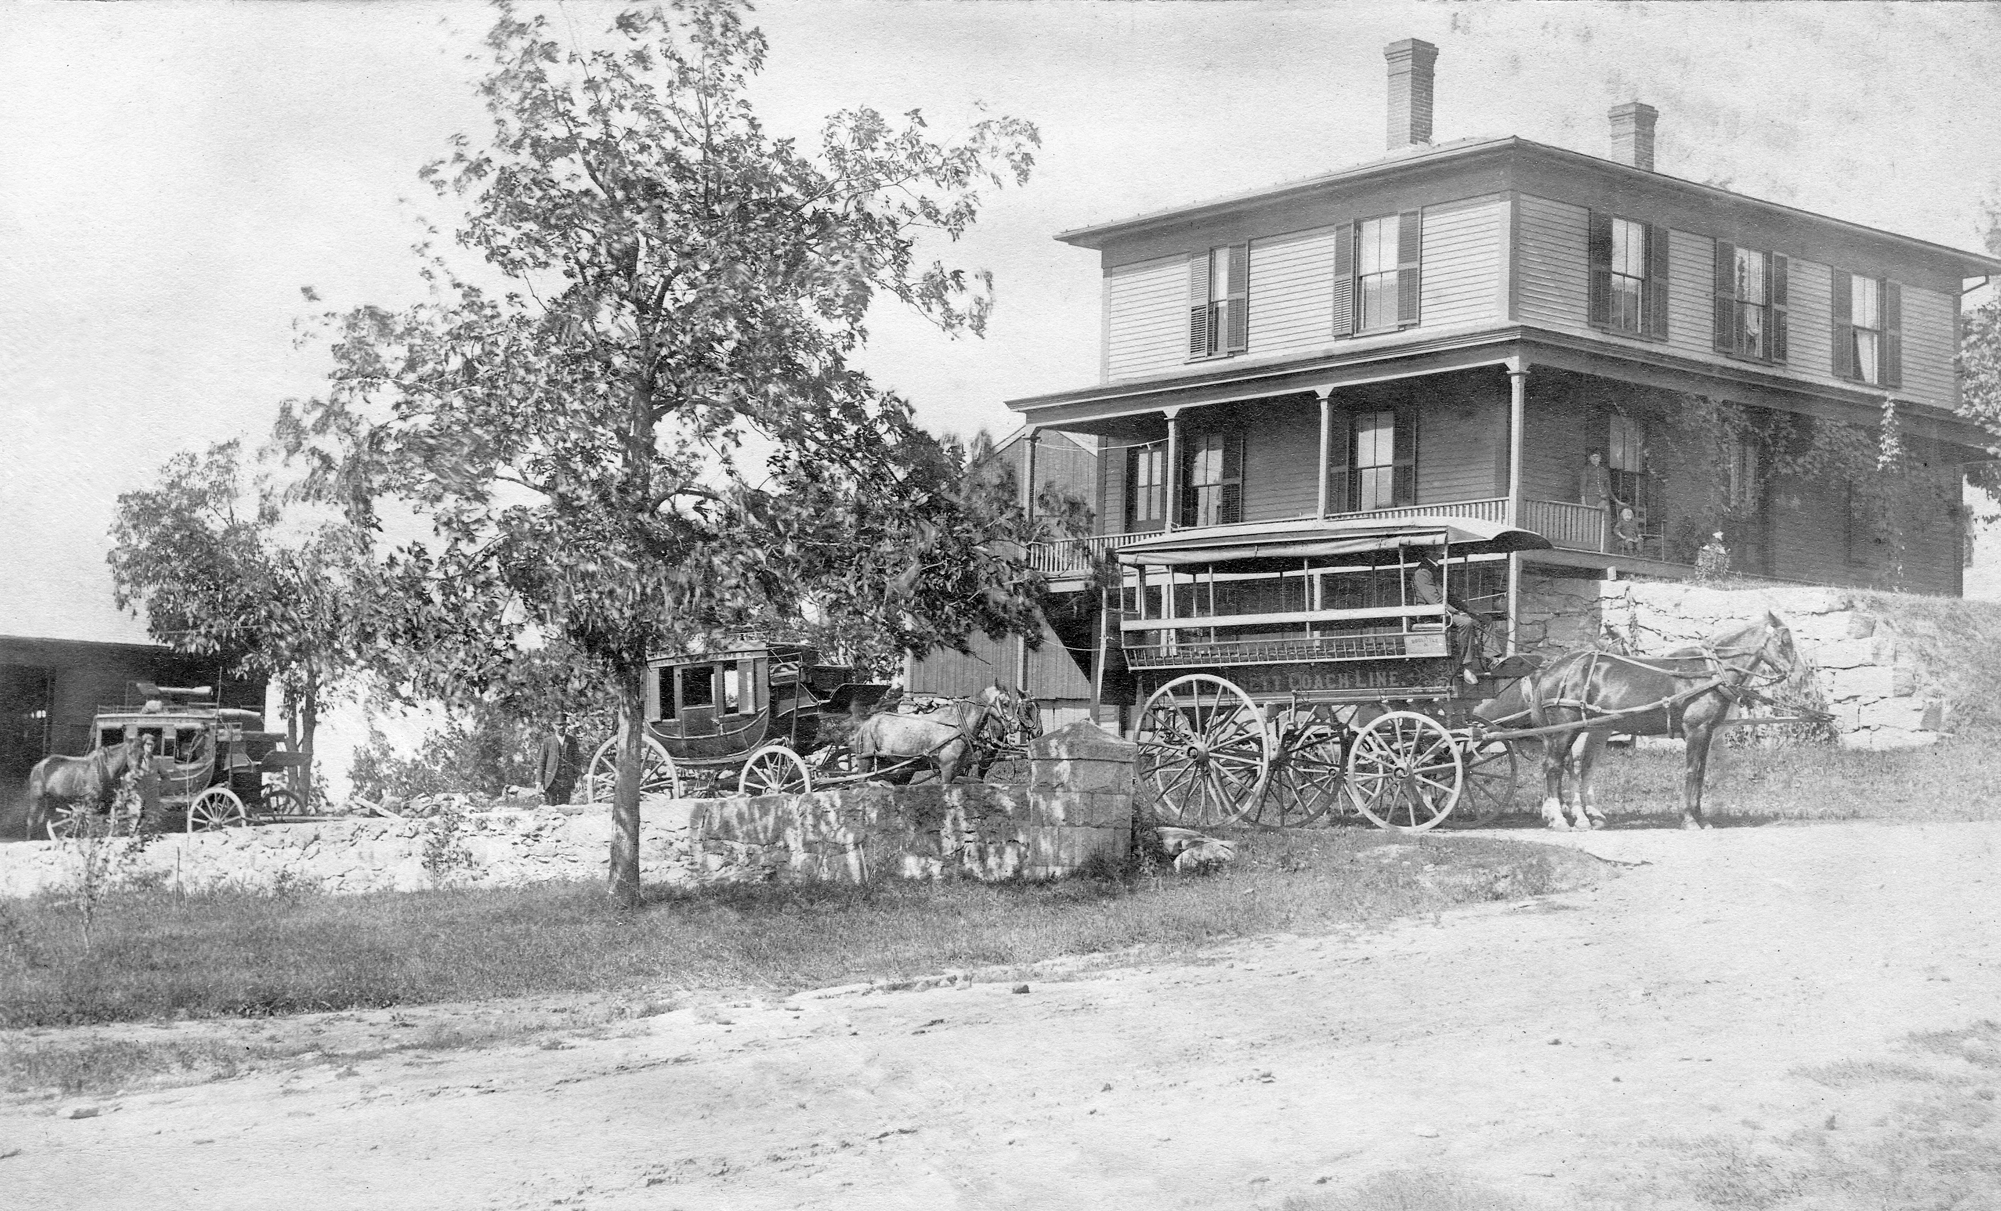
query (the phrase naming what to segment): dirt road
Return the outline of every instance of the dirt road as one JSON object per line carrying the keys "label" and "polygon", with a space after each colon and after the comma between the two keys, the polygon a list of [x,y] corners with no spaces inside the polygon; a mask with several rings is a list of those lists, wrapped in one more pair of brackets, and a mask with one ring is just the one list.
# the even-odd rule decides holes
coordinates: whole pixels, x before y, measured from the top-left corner
{"label": "dirt road", "polygon": [[1676,1136],[1769,1137],[1817,1117],[1821,1087],[1794,1074],[1800,1066],[1887,1055],[1906,1033],[2001,1015],[1996,855],[2001,825],[1838,825],[1612,833],[1570,841],[1635,867],[1597,887],[1530,904],[1486,906],[1354,938],[1268,938],[1215,951],[1204,963],[1102,972],[1014,992],[1005,984],[691,1008],[636,1021],[623,1036],[374,1059],[340,1072],[329,1065],[110,1099],[98,1118],[56,1119],[46,1103],[0,1110],[0,1195],[7,1207],[171,1208],[603,1208],[1274,1207],[1290,1194],[1324,1192],[1394,1167],[1449,1168],[1536,1203],[1633,1179]]}

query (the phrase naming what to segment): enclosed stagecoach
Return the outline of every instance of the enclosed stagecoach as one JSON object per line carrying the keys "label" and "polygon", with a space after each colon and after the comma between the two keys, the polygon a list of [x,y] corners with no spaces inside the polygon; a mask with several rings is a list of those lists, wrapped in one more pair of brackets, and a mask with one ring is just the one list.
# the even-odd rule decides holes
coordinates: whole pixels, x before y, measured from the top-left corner
{"label": "enclosed stagecoach", "polygon": [[1167,532],[1119,550],[1122,654],[1142,703],[1136,721],[1142,791],[1170,821],[1198,826],[1234,822],[1295,826],[1349,806],[1383,828],[1433,828],[1463,802],[1477,818],[1493,818],[1513,795],[1515,758],[1505,742],[1481,739],[1468,724],[1473,709],[1530,666],[1494,651],[1496,639],[1481,631],[1477,680],[1467,684],[1451,649],[1448,605],[1421,600],[1414,578],[1420,552],[1438,562],[1444,595],[1477,611],[1506,613],[1509,554],[1551,546],[1536,533],[1476,519],[1417,515],[1239,525]]}

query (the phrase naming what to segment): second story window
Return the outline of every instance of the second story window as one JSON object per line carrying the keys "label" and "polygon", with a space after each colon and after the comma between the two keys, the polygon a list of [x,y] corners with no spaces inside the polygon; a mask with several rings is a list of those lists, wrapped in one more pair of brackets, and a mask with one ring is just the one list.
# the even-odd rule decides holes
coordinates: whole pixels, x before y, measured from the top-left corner
{"label": "second story window", "polygon": [[1412,211],[1339,226],[1336,233],[1332,327],[1335,336],[1386,331],[1419,323],[1420,315],[1422,211]]}
{"label": "second story window", "polygon": [[1183,456],[1183,487],[1180,524],[1190,526],[1231,524],[1242,520],[1243,437],[1233,433],[1211,433],[1198,436],[1189,442]]}
{"label": "second story window", "polygon": [[1164,525],[1166,517],[1166,486],[1165,479],[1166,453],[1164,441],[1127,448],[1126,528],[1130,531],[1158,529]]}
{"label": "second story window", "polygon": [[1833,370],[1838,377],[1865,384],[1895,387],[1901,385],[1901,289],[1897,283],[1839,270],[1832,272]]}
{"label": "second story window", "polygon": [[1201,358],[1243,352],[1247,349],[1248,323],[1247,304],[1248,244],[1215,247],[1190,260],[1190,305],[1188,357]]}
{"label": "second story window", "polygon": [[1785,362],[1787,342],[1787,257],[1743,248],[1717,240],[1714,264],[1714,348],[1731,356],[1770,362]]}
{"label": "second story window", "polygon": [[1417,428],[1415,408],[1405,406],[1360,411],[1336,416],[1327,471],[1329,508],[1333,512],[1364,511],[1415,505]]}
{"label": "second story window", "polygon": [[1594,211],[1589,218],[1588,255],[1590,266],[1589,323],[1610,331],[1657,339],[1667,339],[1668,239],[1667,229]]}

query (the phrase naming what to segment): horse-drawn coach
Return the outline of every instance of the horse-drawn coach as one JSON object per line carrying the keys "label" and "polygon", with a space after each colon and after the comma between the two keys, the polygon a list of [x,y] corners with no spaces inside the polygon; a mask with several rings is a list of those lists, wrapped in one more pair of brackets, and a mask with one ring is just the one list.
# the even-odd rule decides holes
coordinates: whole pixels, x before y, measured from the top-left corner
{"label": "horse-drawn coach", "polygon": [[1563,776],[1569,772],[1578,827],[1603,822],[1590,800],[1589,768],[1610,730],[1687,736],[1690,773],[1684,795],[1684,821],[1699,825],[1702,766],[1711,737],[1728,715],[1796,671],[1790,635],[1776,618],[1746,624],[1704,645],[1652,659],[1592,651],[1568,654],[1546,664],[1514,654],[1499,660],[1487,628],[1494,602],[1506,603],[1509,555],[1552,545],[1539,534],[1490,521],[1413,514],[1408,516],[1304,521],[1170,531],[1119,550],[1122,655],[1142,698],[1135,726],[1141,791],[1170,824],[1298,826],[1349,808],[1382,828],[1417,832],[1435,827],[1463,806],[1475,824],[1492,822],[1516,795],[1517,745],[1545,739],[1543,815],[1552,827],[1564,827]]}
{"label": "horse-drawn coach", "polygon": [[[82,757],[47,757],[30,776],[30,830],[38,821],[52,839],[70,836],[82,829],[91,815],[110,812],[118,781],[136,766],[157,777],[157,809],[162,823],[194,832],[245,824],[259,819],[298,816],[306,809],[295,794],[280,783],[288,770],[303,763],[303,756],[289,751],[284,733],[265,732],[261,715],[253,711],[219,706],[207,687],[171,687],[134,682],[135,702],[100,706],[95,714],[93,752]],[[111,821],[114,828],[133,822]]]}
{"label": "horse-drawn coach", "polygon": [[[642,793],[694,797],[804,793],[874,777],[903,778],[923,766],[935,767],[947,781],[962,771],[999,782],[1023,771],[1026,744],[1038,731],[1034,708],[1023,698],[996,685],[974,701],[900,696],[890,684],[857,679],[854,667],[821,662],[818,650],[804,644],[744,643],[717,653],[655,656],[648,664]],[[587,765],[583,796],[588,803],[609,802],[616,779],[617,737],[600,743]]]}

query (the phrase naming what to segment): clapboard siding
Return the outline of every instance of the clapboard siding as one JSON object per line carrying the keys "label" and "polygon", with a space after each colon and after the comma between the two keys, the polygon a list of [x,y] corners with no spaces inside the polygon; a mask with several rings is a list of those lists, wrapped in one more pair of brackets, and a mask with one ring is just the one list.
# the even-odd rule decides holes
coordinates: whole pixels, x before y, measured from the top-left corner
{"label": "clapboard siding", "polygon": [[1462,381],[1438,380],[1430,389],[1419,391],[1419,437],[1417,471],[1417,504],[1437,504],[1494,497],[1506,494],[1504,477],[1508,390],[1497,382],[1482,387]]}
{"label": "clapboard siding", "polygon": [[1669,346],[1676,352],[1700,351],[1713,352],[1714,241],[1708,236],[1671,230],[1669,266]]}
{"label": "clapboard siding", "polygon": [[1837,381],[1832,374],[1833,355],[1831,294],[1832,272],[1828,266],[1801,259],[1793,259],[1788,262],[1788,365],[1792,370],[1829,382]]}
{"label": "clapboard siding", "polygon": [[1588,325],[1588,270],[1586,244],[1589,212],[1587,208],[1524,194],[1519,198],[1519,314],[1524,323],[1558,327],[1581,328]]}
{"label": "clapboard siding", "polygon": [[1245,430],[1244,513],[1245,521],[1272,520],[1313,516],[1319,500],[1315,470],[1319,452],[1319,422],[1317,401],[1308,400],[1300,404],[1280,404],[1258,414],[1256,421]]}
{"label": "clapboard siding", "polygon": [[1250,353],[1264,353],[1287,348],[1323,346],[1331,339],[1333,264],[1337,228],[1327,227],[1252,242],[1250,253],[1248,300]]}
{"label": "clapboard siding", "polygon": [[1189,274],[1187,257],[1172,257],[1113,268],[1109,273],[1107,295],[1108,317],[1106,373],[1113,380],[1161,372],[1184,364],[1187,353]]}
{"label": "clapboard siding", "polygon": [[1421,253],[1420,314],[1422,325],[1439,326],[1499,317],[1502,311],[1501,280],[1504,253],[1501,238],[1506,197],[1493,196],[1428,207],[1424,210]]}

